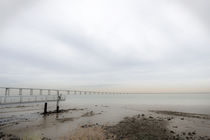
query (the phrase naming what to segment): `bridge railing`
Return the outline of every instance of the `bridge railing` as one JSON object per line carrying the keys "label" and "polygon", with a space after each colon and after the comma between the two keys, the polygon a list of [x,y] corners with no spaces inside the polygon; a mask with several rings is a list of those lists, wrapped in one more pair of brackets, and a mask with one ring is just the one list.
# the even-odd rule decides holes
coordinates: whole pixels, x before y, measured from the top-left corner
{"label": "bridge railing", "polygon": [[[55,101],[53,102],[57,101],[57,95],[29,95],[27,96],[0,96],[0,105],[11,104],[26,103],[44,102],[51,102]],[[60,101],[65,101],[65,96],[62,95],[60,99]]]}

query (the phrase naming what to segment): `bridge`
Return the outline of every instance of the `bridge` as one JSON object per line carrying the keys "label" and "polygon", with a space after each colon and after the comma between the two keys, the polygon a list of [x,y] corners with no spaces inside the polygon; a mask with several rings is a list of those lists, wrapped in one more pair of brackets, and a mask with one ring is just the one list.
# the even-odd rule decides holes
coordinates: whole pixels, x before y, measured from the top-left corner
{"label": "bridge", "polygon": [[85,91],[77,90],[59,89],[50,89],[32,88],[26,88],[8,87],[0,87],[0,105],[6,105],[13,104],[26,103],[45,102],[50,102],[57,101],[59,96],[59,100],[61,101],[65,101],[65,96],[73,94],[80,94],[78,95],[85,94],[127,94],[125,93],[117,92],[113,92],[95,91],[89,91],[83,90]]}
{"label": "bridge", "polygon": [[0,87],[0,105],[9,105],[13,104],[30,103],[34,103],[43,102],[44,104],[44,114],[47,114],[47,103],[50,102],[56,102],[56,111],[58,114],[59,110],[59,102],[61,101],[65,101],[65,97],[66,95],[77,94],[118,94],[122,94],[124,93],[114,92],[110,92],[94,91],[90,91],[72,90],[54,89],[49,89],[31,88],[25,88],[7,87]]}

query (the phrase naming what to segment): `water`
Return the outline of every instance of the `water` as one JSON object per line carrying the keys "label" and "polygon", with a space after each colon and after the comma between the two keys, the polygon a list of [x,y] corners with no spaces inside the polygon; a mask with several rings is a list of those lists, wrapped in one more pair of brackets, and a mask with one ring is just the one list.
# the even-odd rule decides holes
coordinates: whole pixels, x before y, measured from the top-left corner
{"label": "water", "polygon": [[[85,94],[79,95],[81,94],[76,94],[66,95],[66,101],[60,103],[61,107],[62,108],[66,108],[74,106],[100,105],[115,106],[120,106],[127,107],[138,110],[138,109],[147,110],[167,110],[178,111],[194,113],[209,114],[210,114],[210,94],[207,94],[202,93],[198,94]],[[49,108],[55,108],[55,102],[53,103],[49,103]],[[32,104],[31,104],[30,106],[36,106]],[[42,104],[41,102],[41,108],[43,105]]]}
{"label": "water", "polygon": [[67,96],[67,101],[72,102],[70,103],[87,104],[120,104],[120,105],[124,104],[131,105],[209,105],[210,107],[210,94],[113,94],[109,95],[105,94],[101,95],[90,95],[86,94],[88,95],[73,95]]}
{"label": "water", "polygon": [[105,95],[107,94],[99,95],[71,95],[66,97],[66,102],[62,104],[71,104],[88,105],[92,105],[96,104],[103,105],[113,105],[124,106],[129,107],[135,109],[141,109],[143,108],[149,110],[166,110],[179,111],[193,113],[210,114],[210,94],[205,94],[202,93],[198,94],[117,94]]}

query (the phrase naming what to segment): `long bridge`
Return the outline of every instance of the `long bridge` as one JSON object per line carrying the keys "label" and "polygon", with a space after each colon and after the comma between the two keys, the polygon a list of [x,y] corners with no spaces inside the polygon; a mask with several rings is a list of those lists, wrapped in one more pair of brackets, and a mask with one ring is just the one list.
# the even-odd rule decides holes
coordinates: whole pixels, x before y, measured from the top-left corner
{"label": "long bridge", "polygon": [[56,101],[58,100],[58,96],[60,101],[65,101],[65,97],[66,95],[77,94],[118,94],[125,94],[127,93],[117,92],[113,92],[95,91],[77,90],[59,89],[51,89],[33,88],[26,88],[8,87],[0,87],[0,105],[16,104],[21,103],[25,103],[44,102],[49,102]]}

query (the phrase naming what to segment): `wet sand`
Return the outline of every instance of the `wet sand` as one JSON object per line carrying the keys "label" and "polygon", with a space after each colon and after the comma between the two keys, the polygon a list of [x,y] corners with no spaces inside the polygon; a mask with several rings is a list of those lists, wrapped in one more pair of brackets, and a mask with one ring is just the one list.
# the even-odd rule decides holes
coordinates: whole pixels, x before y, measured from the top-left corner
{"label": "wet sand", "polygon": [[42,104],[34,106],[17,106],[18,111],[14,112],[15,108],[0,108],[1,115],[0,118],[0,139],[10,140],[9,139],[17,140],[21,139],[26,140],[65,140],[69,139],[76,140],[78,139],[83,140],[103,140],[107,139],[114,140],[130,140],[143,139],[147,140],[160,139],[170,139],[174,140],[177,139],[210,140],[210,116],[206,114],[202,114],[179,112],[168,110],[149,110],[141,107],[123,106],[102,105],[98,104],[94,105],[87,105],[83,106],[74,105],[62,107],[59,113],[53,112],[54,106],[48,108],[50,110],[46,115],[42,114]]}

